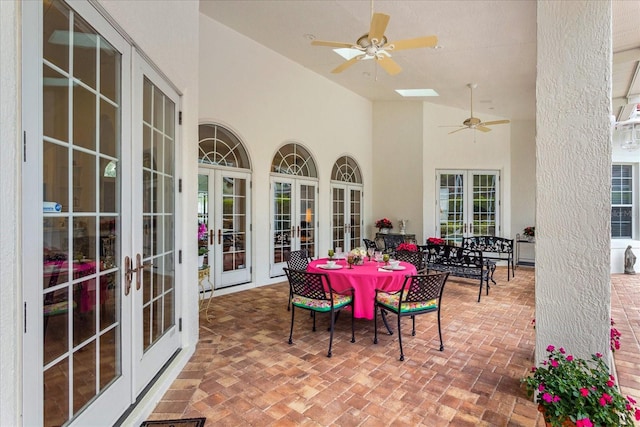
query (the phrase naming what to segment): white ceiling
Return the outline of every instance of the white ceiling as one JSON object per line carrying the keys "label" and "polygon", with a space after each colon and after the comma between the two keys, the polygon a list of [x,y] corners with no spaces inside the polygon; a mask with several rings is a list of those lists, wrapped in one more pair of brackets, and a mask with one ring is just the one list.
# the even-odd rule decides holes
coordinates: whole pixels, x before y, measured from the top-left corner
{"label": "white ceiling", "polygon": [[[506,1],[446,1],[416,0],[412,1],[362,0],[200,0],[200,10],[204,14],[313,71],[371,100],[401,101],[406,99],[396,93],[394,89],[433,88],[439,93],[440,97],[420,98],[434,103],[469,110],[469,90],[466,83],[477,83],[474,93],[474,116],[482,118],[483,113],[515,120],[535,118],[536,46],[536,2],[532,0]],[[373,3],[373,11],[387,14],[391,17],[385,33],[389,42],[422,36],[437,35],[440,49],[422,48],[393,52],[392,57],[404,70],[391,77],[371,60],[358,62],[340,74],[331,74],[332,70],[344,61],[329,47],[311,46],[309,35],[321,40],[353,43],[369,30]],[[640,0],[613,0],[614,55],[613,80],[614,114],[618,115],[621,105],[627,105],[627,94],[640,94],[640,76],[634,79],[638,72],[640,56]]]}

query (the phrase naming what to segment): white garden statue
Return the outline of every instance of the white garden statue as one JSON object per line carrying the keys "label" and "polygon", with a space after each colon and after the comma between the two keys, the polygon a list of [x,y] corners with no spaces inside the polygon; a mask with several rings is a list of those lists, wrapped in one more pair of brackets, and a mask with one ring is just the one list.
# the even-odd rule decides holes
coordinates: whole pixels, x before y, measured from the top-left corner
{"label": "white garden statue", "polygon": [[400,230],[399,233],[404,235],[405,233],[406,235],[406,226],[409,220],[405,219],[400,219],[399,222],[399,226]]}

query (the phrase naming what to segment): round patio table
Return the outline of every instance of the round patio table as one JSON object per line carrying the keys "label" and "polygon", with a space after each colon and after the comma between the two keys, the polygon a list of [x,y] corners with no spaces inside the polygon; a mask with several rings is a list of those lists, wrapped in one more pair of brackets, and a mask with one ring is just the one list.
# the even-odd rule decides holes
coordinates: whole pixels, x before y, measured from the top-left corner
{"label": "round patio table", "polygon": [[336,265],[342,268],[330,269],[326,267],[327,258],[318,259],[311,262],[307,268],[308,272],[326,273],[330,279],[331,285],[335,291],[342,292],[354,288],[354,317],[358,318],[373,319],[374,311],[375,290],[396,291],[401,289],[406,275],[415,275],[417,272],[416,267],[409,263],[401,262],[400,266],[405,268],[398,270],[386,270],[383,264],[375,261],[369,261],[366,256],[363,265],[355,265],[350,269],[345,259],[336,260]]}

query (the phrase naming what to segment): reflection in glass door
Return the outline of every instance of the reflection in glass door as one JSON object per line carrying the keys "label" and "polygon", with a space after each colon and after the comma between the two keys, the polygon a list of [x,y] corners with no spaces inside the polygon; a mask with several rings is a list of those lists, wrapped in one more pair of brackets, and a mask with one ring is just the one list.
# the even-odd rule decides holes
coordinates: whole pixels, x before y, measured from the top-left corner
{"label": "reflection in glass door", "polygon": [[198,186],[198,221],[204,223],[208,231],[206,240],[209,256],[208,262],[212,269],[212,276],[215,289],[249,282],[251,278],[250,259],[248,255],[250,251],[250,224],[248,212],[250,212],[249,173],[218,170],[201,167],[199,171]]}
{"label": "reflection in glass door", "polygon": [[438,226],[439,236],[448,242],[457,244],[461,243],[463,237],[485,235],[495,236],[500,231],[499,210],[499,171],[473,171],[469,170],[453,171],[442,170],[437,173],[436,185],[439,196],[436,206],[439,222]]}

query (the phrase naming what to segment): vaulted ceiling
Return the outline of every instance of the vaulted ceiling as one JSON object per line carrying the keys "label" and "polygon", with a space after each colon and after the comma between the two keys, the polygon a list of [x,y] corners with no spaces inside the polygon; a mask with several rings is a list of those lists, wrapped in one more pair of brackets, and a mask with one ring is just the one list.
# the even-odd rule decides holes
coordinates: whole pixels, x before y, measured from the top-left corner
{"label": "vaulted ceiling", "polygon": [[[401,101],[406,99],[395,93],[396,89],[432,88],[441,96],[417,99],[466,110],[470,109],[468,83],[477,83],[474,93],[474,113],[495,115],[513,120],[531,120],[535,117],[536,50],[536,2],[530,0],[508,1],[462,1],[314,0],[200,0],[200,9],[202,13],[315,72],[371,100]],[[640,56],[640,0],[614,0],[613,5],[613,112],[617,116],[628,103],[640,103],[640,79],[638,75]],[[438,48],[421,48],[393,52],[392,57],[403,69],[398,75],[390,76],[372,60],[358,62],[339,74],[330,72],[345,61],[329,47],[311,46],[312,39],[352,43],[369,30],[372,11],[391,15],[385,34],[390,42],[435,34],[438,38]]]}

